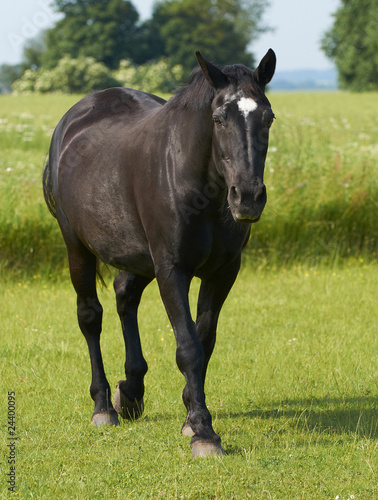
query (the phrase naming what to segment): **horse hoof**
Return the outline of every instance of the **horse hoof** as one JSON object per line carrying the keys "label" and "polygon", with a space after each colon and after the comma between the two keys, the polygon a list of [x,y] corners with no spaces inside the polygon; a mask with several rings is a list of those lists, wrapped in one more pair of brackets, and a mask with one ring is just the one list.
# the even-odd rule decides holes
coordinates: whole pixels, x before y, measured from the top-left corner
{"label": "horse hoof", "polygon": [[96,426],[109,425],[113,425],[117,426],[120,425],[119,423],[117,414],[115,412],[107,413],[103,412],[101,413],[97,413],[92,416],[92,424]]}
{"label": "horse hoof", "polygon": [[189,424],[185,423],[182,428],[181,431],[182,435],[187,437],[191,437],[194,436],[194,432]]}
{"label": "horse hoof", "polygon": [[193,458],[203,456],[213,456],[215,455],[220,456],[224,456],[225,454],[220,444],[221,443],[213,443],[206,441],[196,441],[191,445],[192,453]]}
{"label": "horse hoof", "polygon": [[144,404],[143,399],[131,401],[126,395],[122,393],[119,387],[119,383],[118,382],[114,396],[114,400],[113,404],[116,411],[122,418],[129,420],[134,420],[139,418],[142,414],[144,410]]}

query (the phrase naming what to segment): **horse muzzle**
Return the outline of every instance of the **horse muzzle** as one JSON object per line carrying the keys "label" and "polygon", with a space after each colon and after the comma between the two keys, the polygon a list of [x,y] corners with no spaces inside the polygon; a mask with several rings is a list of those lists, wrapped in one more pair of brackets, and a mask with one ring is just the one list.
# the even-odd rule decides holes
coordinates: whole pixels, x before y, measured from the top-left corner
{"label": "horse muzzle", "polygon": [[244,190],[236,186],[232,186],[229,190],[228,199],[230,209],[233,217],[236,222],[254,223],[259,221],[260,218],[266,204],[267,199],[266,188],[262,182],[255,184],[252,189]]}

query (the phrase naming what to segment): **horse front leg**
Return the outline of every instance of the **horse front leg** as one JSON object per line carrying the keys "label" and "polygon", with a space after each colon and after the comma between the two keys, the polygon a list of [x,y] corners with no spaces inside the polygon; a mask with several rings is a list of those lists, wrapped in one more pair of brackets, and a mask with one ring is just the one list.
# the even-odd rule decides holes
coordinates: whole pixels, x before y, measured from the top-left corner
{"label": "horse front leg", "polygon": [[193,456],[222,454],[221,439],[214,431],[212,425],[212,418],[205,402],[203,371],[205,366],[205,353],[204,348],[197,334],[196,327],[191,317],[188,296],[188,292],[191,279],[174,266],[168,271],[156,273],[160,293],[175,334],[177,347],[176,352],[176,362],[186,381],[186,389],[190,403],[190,424],[193,434],[191,445]]}
{"label": "horse front leg", "polygon": [[[234,283],[240,267],[240,259],[238,258],[224,266],[210,277],[206,279],[202,280],[198,299],[196,325],[197,334],[202,344],[204,351],[204,364],[202,374],[203,384],[205,384],[206,374],[209,362],[215,346],[218,320],[221,309]],[[183,436],[193,436],[194,432],[192,426],[192,415],[190,393],[188,386],[185,386],[183,393],[183,401],[187,409],[187,416],[182,429]]]}

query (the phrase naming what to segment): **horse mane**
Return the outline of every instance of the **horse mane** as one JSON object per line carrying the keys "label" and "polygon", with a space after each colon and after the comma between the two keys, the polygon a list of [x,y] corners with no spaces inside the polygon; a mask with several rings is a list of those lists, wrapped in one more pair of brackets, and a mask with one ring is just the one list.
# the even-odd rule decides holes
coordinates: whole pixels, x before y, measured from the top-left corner
{"label": "horse mane", "polygon": [[[190,109],[194,111],[199,111],[207,109],[210,105],[215,96],[214,88],[210,86],[206,80],[202,71],[198,66],[192,72],[186,85],[178,89],[173,97],[170,99],[169,104],[175,108],[179,108]],[[231,83],[236,89],[237,85],[243,92],[246,96],[265,98],[264,91],[255,79],[253,70],[241,64],[235,64],[222,67],[217,66],[229,77]]]}

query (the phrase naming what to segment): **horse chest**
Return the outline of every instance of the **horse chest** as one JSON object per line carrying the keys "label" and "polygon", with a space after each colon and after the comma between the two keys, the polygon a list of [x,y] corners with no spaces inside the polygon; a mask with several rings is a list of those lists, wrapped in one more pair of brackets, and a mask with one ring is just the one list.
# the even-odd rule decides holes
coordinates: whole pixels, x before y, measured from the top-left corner
{"label": "horse chest", "polygon": [[240,256],[243,247],[249,235],[250,227],[247,225],[241,227],[237,227],[232,223],[228,225],[204,222],[193,226],[189,225],[182,231],[180,240],[177,241],[176,245],[175,252],[182,267],[187,267],[195,270],[193,273],[199,277],[212,274],[229,262]]}

